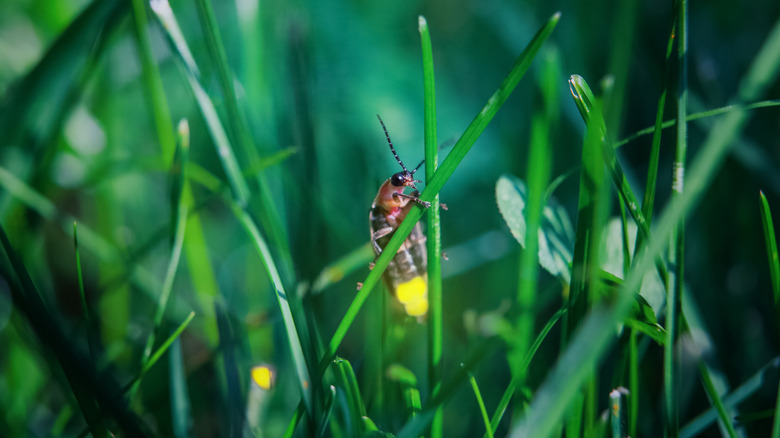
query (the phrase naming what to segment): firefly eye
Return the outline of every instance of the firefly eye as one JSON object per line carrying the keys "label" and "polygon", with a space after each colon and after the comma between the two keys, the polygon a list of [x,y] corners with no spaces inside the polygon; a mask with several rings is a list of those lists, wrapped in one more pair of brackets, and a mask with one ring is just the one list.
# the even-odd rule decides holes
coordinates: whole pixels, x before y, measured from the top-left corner
{"label": "firefly eye", "polygon": [[391,178],[391,184],[397,187],[400,187],[404,185],[405,179],[403,172],[401,172],[394,174]]}

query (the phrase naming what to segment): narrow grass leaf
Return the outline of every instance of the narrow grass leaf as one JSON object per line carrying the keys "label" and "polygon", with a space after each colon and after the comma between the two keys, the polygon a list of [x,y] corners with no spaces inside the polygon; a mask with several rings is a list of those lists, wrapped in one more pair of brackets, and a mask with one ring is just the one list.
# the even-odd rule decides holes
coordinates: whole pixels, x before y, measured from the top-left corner
{"label": "narrow grass leaf", "polygon": [[442,404],[451,399],[455,391],[459,390],[462,384],[466,382],[468,377],[467,373],[476,368],[476,366],[488,356],[489,352],[499,345],[498,338],[489,338],[477,346],[468,356],[461,366],[449,377],[443,380],[441,390],[436,397],[427,401],[420,411],[409,421],[408,421],[395,437],[400,438],[416,438],[420,436],[426,427],[432,420],[437,407]]}
{"label": "narrow grass leaf", "polygon": [[[737,438],[737,433],[733,425],[733,421],[726,409],[723,402],[714,385],[705,364],[700,360],[699,366],[702,379],[703,385],[707,394],[714,406],[720,420],[720,424],[725,428],[729,438]],[[675,432],[677,435],[679,432]]]}
{"label": "narrow grass leaf", "polygon": [[[744,382],[723,398],[723,404],[726,409],[732,409],[748,399],[767,385],[773,380],[773,376],[780,367],[780,357],[775,357]],[[680,438],[692,438],[700,435],[718,419],[718,413],[716,407],[714,406],[706,411],[698,415],[680,430]]]}
{"label": "narrow grass leaf", "polygon": [[[737,103],[718,108],[713,109],[690,114],[684,118],[688,122],[713,117],[720,116],[736,110],[745,111],[751,111],[757,109],[768,108],[780,106],[780,100],[764,100],[759,102],[747,103]],[[656,133],[656,127],[652,126],[640,130],[615,143],[614,147],[619,148],[644,136]],[[676,127],[677,119],[671,120],[663,121],[660,126],[660,130]]]}
{"label": "narrow grass leaf", "polygon": [[147,98],[154,119],[158,140],[160,144],[163,165],[167,167],[171,165],[176,149],[176,143],[172,121],[159,70],[156,63],[148,30],[148,22],[146,4],[145,0],[131,0],[135,27],[134,33],[141,63],[141,71],[143,84],[146,89],[145,97]]}
{"label": "narrow grass leaf", "polygon": [[[432,201],[428,210],[427,223],[428,287],[428,376],[429,398],[434,397],[440,387],[443,346],[443,315],[441,265],[441,240],[439,195],[437,194]],[[422,60],[423,66],[425,160],[426,185],[431,181],[438,165],[438,146],[436,120],[436,109],[434,67],[430,34],[427,22],[423,16],[419,16],[418,27],[421,38]],[[437,408],[429,435],[433,438],[441,438],[443,426],[443,410]]]}
{"label": "narrow grass leaf", "polygon": [[772,287],[776,311],[776,319],[780,322],[780,258],[778,251],[776,236],[770,208],[766,197],[763,192],[759,192],[759,204],[763,228]]}
{"label": "narrow grass leaf", "polygon": [[486,430],[486,434],[488,438],[493,438],[493,433],[492,429],[488,415],[482,396],[475,378],[471,372],[468,372],[468,378],[473,391],[481,414]]}
{"label": "narrow grass leaf", "polygon": [[350,430],[349,436],[355,436],[363,432],[362,427],[363,422],[362,418],[366,416],[366,409],[362,400],[354,371],[349,361],[338,357],[334,359],[331,367],[340,385],[343,389],[346,396],[348,422]]}
{"label": "narrow grass leaf", "polygon": [[[526,370],[530,364],[536,352],[550,331],[561,317],[566,313],[566,308],[561,308],[549,319],[541,331],[537,336],[528,353],[523,366]],[[490,422],[492,432],[495,433],[502,418],[506,410],[517,387],[517,379],[513,377],[499,402]]]}
{"label": "narrow grass leaf", "polygon": [[162,288],[159,298],[154,319],[154,324],[152,332],[147,339],[142,358],[142,366],[150,357],[157,333],[161,328],[163,320],[178,269],[184,240],[188,211],[182,195],[185,178],[184,169],[188,161],[189,149],[189,140],[188,131],[180,140],[180,146],[178,150],[178,159],[174,161],[172,172],[173,186],[171,197],[172,210],[174,214],[172,224],[173,237],[170,250],[170,258]]}
{"label": "narrow grass leaf", "polygon": [[152,9],[155,13],[179,58],[186,65],[185,74],[215,146],[217,154],[225,171],[234,196],[241,206],[246,206],[250,196],[250,192],[239,166],[228,136],[220,120],[213,102],[200,84],[198,70],[187,44],[183,37],[177,21],[170,7],[169,3],[165,0],[155,0],[151,2]]}
{"label": "narrow grass leaf", "polygon": [[94,363],[97,359],[97,341],[93,330],[95,318],[87,300],[85,289],[78,242],[77,224],[74,220],[73,227],[73,232],[77,279],[82,309],[86,330],[86,334],[90,356],[90,358]]}
{"label": "narrow grass leaf", "polygon": [[[760,208],[768,261],[774,298],[775,317],[776,321],[780,321],[780,259],[778,256],[777,244],[771,212],[768,202],[763,192],[760,192],[759,196],[760,200],[759,204]],[[778,388],[777,400],[775,409],[772,434],[772,438],[776,438],[780,437],[780,388]]]}
{"label": "narrow grass leaf", "polygon": [[264,267],[276,291],[275,295],[284,322],[285,332],[298,379],[299,388],[307,408],[311,411],[312,407],[312,396],[311,391],[312,383],[306,363],[297,329],[294,322],[286,293],[277,269],[267,244],[254,220],[245,209],[232,200],[226,200],[234,214],[250,237],[261,258]]}
{"label": "narrow grass leaf", "polygon": [[169,369],[170,385],[169,390],[171,402],[171,418],[173,431],[176,438],[184,438],[192,436],[193,419],[191,413],[191,406],[186,381],[186,375],[181,344],[181,340],[177,337],[175,341],[171,344],[169,358]]}

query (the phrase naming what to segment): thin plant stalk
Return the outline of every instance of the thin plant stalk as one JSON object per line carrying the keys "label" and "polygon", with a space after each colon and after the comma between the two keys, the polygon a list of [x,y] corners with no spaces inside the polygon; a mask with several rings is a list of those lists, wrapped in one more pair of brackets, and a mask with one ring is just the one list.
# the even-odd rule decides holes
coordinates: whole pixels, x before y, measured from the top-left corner
{"label": "thin plant stalk", "polygon": [[[677,437],[679,432],[679,415],[678,411],[679,395],[678,391],[679,373],[679,365],[675,360],[674,349],[680,326],[679,322],[681,310],[683,286],[685,237],[684,218],[681,219],[671,237],[672,241],[669,248],[669,262],[673,269],[667,288],[667,313],[666,320],[667,338],[664,348],[664,373],[665,431],[667,436]],[[687,52],[688,38],[687,34],[688,6],[687,0],[679,0],[677,4],[678,78],[677,103],[677,125],[675,159],[673,165],[672,197],[679,197],[683,192],[687,145],[687,123],[685,119],[687,112]]]}
{"label": "thin plant stalk", "polygon": [[486,430],[486,434],[488,438],[493,438],[493,433],[490,421],[485,405],[484,401],[475,378],[471,372],[468,372],[468,378],[473,391],[481,414]]}
{"label": "thin plant stalk", "polygon": [[[437,194],[432,201],[427,216],[428,233],[426,242],[428,258],[428,362],[429,398],[433,398],[440,389],[443,348],[443,336],[441,264],[441,240],[439,195]],[[433,179],[438,163],[438,147],[436,123],[436,110],[434,68],[430,33],[426,19],[420,15],[419,22],[423,63],[425,155],[425,167],[426,183]],[[433,438],[441,438],[443,427],[443,408],[436,408],[429,435]]]}

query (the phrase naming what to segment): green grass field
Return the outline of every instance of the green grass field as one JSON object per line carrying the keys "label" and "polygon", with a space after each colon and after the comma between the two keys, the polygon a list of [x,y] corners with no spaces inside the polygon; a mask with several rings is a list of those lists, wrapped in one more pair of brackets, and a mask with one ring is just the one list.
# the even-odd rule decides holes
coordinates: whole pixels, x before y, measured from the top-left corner
{"label": "green grass field", "polygon": [[[780,216],[780,3],[770,0],[750,2],[529,1],[373,2],[98,0],[55,1],[5,0],[0,9],[0,437],[216,436],[237,437],[679,437],[712,436],[780,438],[780,268],[773,217]],[[378,257],[372,251],[368,212],[382,183],[400,170],[376,116],[380,114],[400,158],[409,169],[426,160],[416,175],[421,199],[433,205],[412,207]],[[427,314],[409,317],[381,278],[418,220],[427,236]]]}

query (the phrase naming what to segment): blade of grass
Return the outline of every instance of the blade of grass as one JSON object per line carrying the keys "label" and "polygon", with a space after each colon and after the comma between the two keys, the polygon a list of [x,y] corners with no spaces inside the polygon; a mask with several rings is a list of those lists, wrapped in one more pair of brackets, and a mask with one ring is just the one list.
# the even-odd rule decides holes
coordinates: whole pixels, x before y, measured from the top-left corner
{"label": "blade of grass", "polygon": [[[428,376],[429,398],[433,398],[440,389],[443,351],[443,313],[441,271],[441,237],[439,209],[439,194],[434,197],[428,210],[427,223],[428,229],[426,242],[428,258]],[[425,165],[426,185],[430,182],[434,175],[438,164],[438,142],[437,137],[434,69],[431,40],[427,22],[423,16],[419,16],[419,31],[421,38],[423,69],[424,101]],[[431,438],[441,438],[443,427],[443,409],[437,409],[431,424],[430,434]]]}
{"label": "blade of grass", "polygon": [[134,34],[141,62],[141,71],[143,83],[146,90],[144,96],[148,101],[155,124],[158,140],[160,144],[163,165],[169,168],[174,158],[176,143],[173,125],[159,70],[156,63],[148,30],[148,20],[145,0],[131,0],[135,27]]}
{"label": "blade of grass", "polygon": [[[667,48],[665,56],[663,81],[661,93],[658,100],[656,112],[656,117],[648,166],[648,173],[645,186],[645,192],[642,203],[642,212],[648,224],[651,224],[654,203],[656,191],[656,184],[657,180],[663,117],[667,93],[671,54],[672,54],[674,45],[674,37],[676,29],[676,24],[672,24],[672,29],[667,44]],[[635,244],[634,257],[641,247],[645,236],[638,234]],[[634,399],[634,392],[632,387],[631,398]]]}
{"label": "blade of grass", "polygon": [[217,154],[225,171],[234,197],[242,207],[247,205],[250,195],[249,189],[238,164],[236,157],[226,132],[219,118],[214,104],[200,83],[197,66],[185,41],[169,3],[165,0],[155,0],[150,3],[155,14],[179,58],[185,65],[185,75],[199,107],[215,146]]}
{"label": "blade of grass", "polygon": [[[703,361],[699,361],[700,374],[702,378],[703,385],[707,394],[714,406],[721,421],[721,425],[724,427],[730,438],[736,438],[737,434],[729,414],[726,410],[724,404],[713,383],[709,373]],[[679,431],[674,434],[679,435]]]}
{"label": "blade of grass", "polygon": [[500,346],[498,338],[488,338],[477,346],[468,356],[461,366],[449,377],[443,380],[440,392],[433,398],[427,401],[421,410],[403,426],[396,436],[396,438],[416,438],[420,436],[431,421],[438,406],[452,398],[454,392],[460,389],[462,384],[466,382],[468,377],[467,373],[475,368],[480,362],[488,357],[488,353],[495,347]]}
{"label": "blade of grass", "polygon": [[[524,361],[523,368],[527,369],[531,362],[536,352],[548,334],[555,324],[566,311],[565,307],[558,310],[548,321],[536,338],[529,351]],[[498,404],[490,423],[492,432],[495,433],[502,418],[511,400],[513,394],[517,387],[517,380],[513,377]]]}
{"label": "blade of grass", "polygon": [[169,359],[169,366],[170,386],[169,390],[171,402],[171,417],[174,438],[184,438],[192,435],[193,422],[189,397],[187,388],[184,361],[182,353],[181,341],[177,338],[171,345]]}
{"label": "blade of grass", "polygon": [[475,378],[471,372],[468,372],[467,375],[476,399],[486,430],[487,438],[493,438],[493,433],[489,418],[485,406],[482,396]]}
{"label": "blade of grass", "polygon": [[[665,281],[667,292],[667,309],[666,320],[667,338],[664,348],[664,396],[665,406],[664,427],[665,435],[673,438],[679,435],[679,397],[678,388],[680,376],[679,362],[675,360],[675,342],[679,334],[684,274],[685,227],[684,229],[684,215],[678,223],[675,231],[672,235],[668,256],[669,263],[673,268],[673,274]],[[677,123],[675,158],[673,163],[672,198],[682,196],[687,152],[687,123],[685,119],[687,114],[688,36],[688,0],[677,0],[677,45],[678,67],[677,102]]]}
{"label": "blade of grass", "polygon": [[[586,124],[593,121],[602,131],[601,151],[615,186],[623,200],[632,218],[637,225],[639,232],[647,239],[650,234],[649,224],[640,208],[633,191],[630,186],[620,163],[613,148],[608,141],[605,123],[602,116],[597,116],[594,107],[596,99],[586,81],[578,75],[573,75],[570,80],[570,91]],[[660,258],[655,262],[660,277],[666,283],[668,276],[666,266]]]}
{"label": "blade of grass", "polygon": [[147,339],[141,361],[143,368],[146,361],[150,358],[156,337],[160,330],[178,269],[184,240],[188,211],[182,195],[185,182],[185,174],[184,169],[188,161],[189,149],[189,131],[187,127],[180,131],[178,158],[174,160],[172,171],[172,177],[174,181],[171,197],[172,210],[174,214],[172,224],[173,237],[171,243],[169,264],[168,264],[154,319],[154,325],[152,331]]}
{"label": "blade of grass", "polygon": [[[760,208],[768,261],[774,300],[775,317],[776,321],[780,321],[780,262],[771,211],[767,200],[762,191],[759,195],[759,204]],[[780,438],[780,386],[778,392],[774,416],[772,434],[772,438]]]}
{"label": "blade of grass", "polygon": [[[234,83],[234,76],[230,68],[222,39],[210,0],[196,0],[196,5],[206,43],[211,65],[215,67],[224,102],[224,106],[227,112],[226,117],[228,129],[232,135],[233,143],[242,153],[249,167],[253,168],[259,165],[261,160],[256,146],[253,141],[243,113],[239,110]],[[253,176],[258,188],[262,206],[255,211],[264,229],[269,236],[272,243],[280,249],[279,253],[284,269],[288,269],[292,264],[289,247],[278,209],[274,201],[264,173],[256,172]],[[239,204],[243,205],[248,199],[238,198]],[[237,180],[243,179],[243,173],[240,179],[237,174],[233,178]]]}
{"label": "blade of grass", "polygon": [[[764,100],[759,102],[747,103],[736,103],[722,107],[690,114],[686,116],[685,121],[689,122],[701,119],[723,115],[736,110],[749,111],[765,108],[780,106],[780,100]],[[640,130],[615,143],[615,148],[621,147],[641,137],[655,133],[657,127],[651,126]],[[660,126],[661,130],[667,129],[676,126],[677,119],[673,119],[662,122]]]}
{"label": "blade of grass", "polygon": [[554,129],[558,108],[554,108],[559,100],[557,81],[557,58],[548,54],[542,56],[542,63],[539,69],[538,82],[543,94],[541,108],[537,108],[532,115],[530,146],[526,173],[528,181],[528,199],[525,211],[526,219],[526,247],[520,254],[518,262],[517,300],[518,314],[515,324],[516,339],[510,344],[509,360],[512,373],[512,382],[521,387],[525,385],[527,365],[523,363],[529,354],[534,331],[538,272],[539,268],[539,231],[541,227],[543,210],[546,204],[546,189],[549,182],[552,165],[552,150],[551,135]]}
{"label": "blade of grass", "polygon": [[773,294],[775,305],[775,317],[780,322],[780,257],[778,254],[777,242],[770,208],[766,197],[762,190],[759,194],[759,203],[766,247]]}
{"label": "blade of grass", "polygon": [[361,418],[366,416],[366,409],[361,397],[354,370],[349,362],[337,356],[331,366],[337,379],[344,390],[347,398],[349,427],[347,428],[348,436],[357,436],[364,432],[362,429],[363,422]]}
{"label": "blade of grass", "polygon": [[286,293],[274,261],[271,255],[267,244],[251,215],[243,208],[231,199],[225,199],[232,211],[250,237],[262,261],[267,273],[273,284],[278,305],[284,322],[285,330],[293,361],[298,379],[299,388],[306,406],[310,412],[313,406],[311,389],[312,383],[303,352],[299,336],[294,322]]}
{"label": "blade of grass", "polygon": [[[735,389],[723,399],[723,404],[727,409],[731,409],[746,400],[767,385],[772,378],[773,373],[780,367],[780,357],[775,357],[738,387]],[[696,417],[681,429],[680,434],[680,438],[691,438],[698,436],[718,418],[718,411],[714,406]]]}
{"label": "blade of grass", "polygon": [[[677,224],[697,202],[722,162],[732,142],[747,121],[747,113],[739,108],[726,114],[722,122],[714,127],[705,140],[700,152],[691,167],[687,180],[687,190],[671,201],[660,217],[652,240],[648,242],[647,251],[640,255],[621,289],[621,293],[610,307],[595,309],[585,321],[582,328],[540,386],[524,419],[512,429],[510,436],[515,437],[529,436],[546,437],[556,428],[575,394],[569,388],[581,386],[587,374],[582,373],[583,366],[597,363],[614,339],[614,327],[629,313],[633,299],[631,291],[639,289],[644,275],[652,266],[656,257],[664,251]],[[748,73],[740,83],[738,97],[744,101],[755,100],[767,87],[777,75],[780,58],[780,21],[778,21],[756,57]]]}
{"label": "blade of grass", "polygon": [[79,292],[86,329],[86,335],[90,357],[93,362],[96,362],[97,356],[97,341],[93,330],[95,318],[93,317],[93,313],[87,301],[81,265],[81,261],[78,243],[77,223],[74,220],[73,227],[73,232],[75,255],[77,279],[79,287]]}

